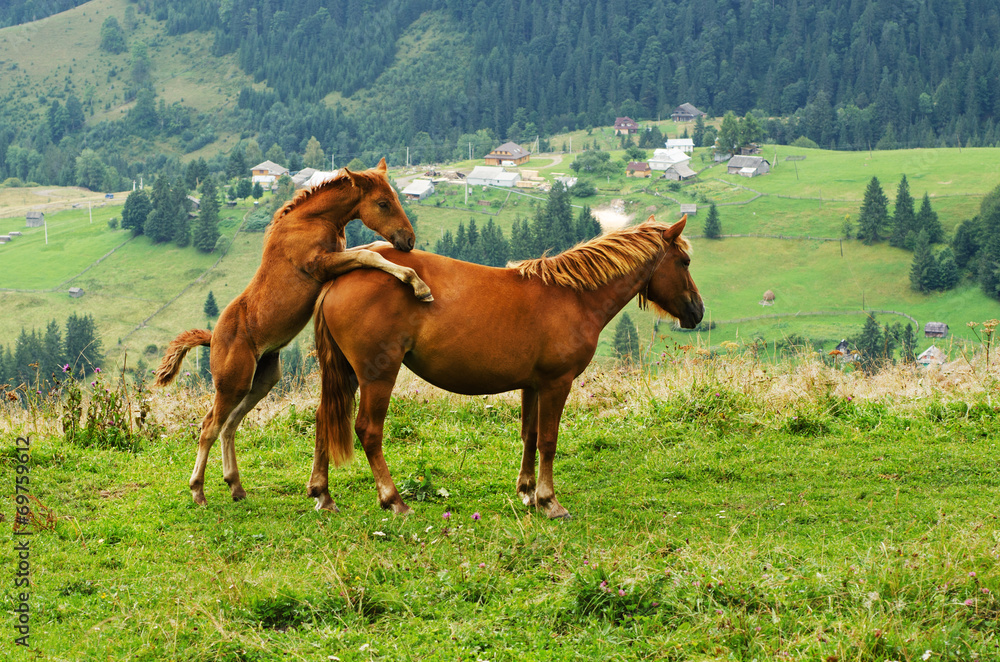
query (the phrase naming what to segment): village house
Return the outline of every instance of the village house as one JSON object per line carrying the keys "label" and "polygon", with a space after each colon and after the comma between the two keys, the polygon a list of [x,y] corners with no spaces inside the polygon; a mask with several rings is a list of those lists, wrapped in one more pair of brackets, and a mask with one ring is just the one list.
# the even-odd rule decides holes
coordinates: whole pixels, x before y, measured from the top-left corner
{"label": "village house", "polygon": [[674,122],[688,122],[693,121],[698,117],[706,114],[689,103],[683,103],[675,109],[671,115]]}
{"label": "village house", "polygon": [[735,174],[746,177],[753,177],[766,174],[770,171],[770,163],[764,158],[757,156],[734,156],[727,162],[727,170],[728,174]]}
{"label": "village house", "polygon": [[513,142],[507,142],[496,148],[485,157],[486,164],[489,166],[513,166],[522,164],[527,162],[530,157],[530,153],[519,145]]}
{"label": "village house", "polygon": [[476,166],[473,170],[466,178],[467,184],[473,186],[487,186],[514,187],[517,182],[521,180],[521,175],[516,172],[506,172],[502,167],[490,166]]}
{"label": "village house", "polygon": [[314,168],[308,167],[299,171],[293,175],[291,177],[293,184],[296,189],[304,188],[305,184],[318,170]]}
{"label": "village house", "polygon": [[262,187],[271,187],[281,176],[289,174],[289,170],[271,161],[267,160],[255,166],[251,169],[252,173],[252,183],[260,183]]}
{"label": "village house", "polygon": [[627,164],[626,171],[626,176],[633,177],[648,178],[651,174],[651,168],[647,162],[639,162],[631,161]]}
{"label": "village house", "polygon": [[685,163],[689,161],[691,157],[678,149],[655,149],[653,157],[648,160],[649,166],[652,170],[664,171],[672,165],[679,163]]}
{"label": "village house", "polygon": [[430,179],[418,178],[412,181],[407,187],[402,190],[402,194],[409,200],[419,201],[424,199],[433,194],[435,190],[433,182]]}
{"label": "village house", "polygon": [[697,204],[692,203],[680,204],[680,215],[696,216],[698,209]]}
{"label": "village house", "polygon": [[41,227],[44,223],[44,212],[38,211],[28,211],[26,214],[26,227]]}
{"label": "village house", "polygon": [[619,117],[615,119],[614,129],[615,135],[629,135],[637,133],[639,129],[638,125],[635,121],[628,117]]}
{"label": "village house", "polygon": [[916,358],[917,363],[924,366],[935,365],[942,365],[945,361],[947,357],[943,351],[934,345],[933,344]]}
{"label": "village house", "polygon": [[688,154],[693,154],[694,143],[692,138],[676,138],[674,139],[667,139],[665,145],[667,149],[679,149]]}

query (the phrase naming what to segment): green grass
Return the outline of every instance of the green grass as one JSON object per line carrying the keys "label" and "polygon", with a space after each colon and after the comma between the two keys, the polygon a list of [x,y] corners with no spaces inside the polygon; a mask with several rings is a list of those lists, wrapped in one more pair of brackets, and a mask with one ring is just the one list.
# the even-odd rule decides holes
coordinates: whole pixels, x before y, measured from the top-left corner
{"label": "green grass", "polygon": [[[268,413],[244,428],[236,440],[248,500],[233,504],[221,479],[217,448],[208,467],[207,508],[193,505],[186,484],[195,449],[189,424],[199,419],[206,398],[182,391],[154,397],[154,416],[175,422],[171,432],[131,454],[64,443],[53,422],[9,413],[4,421],[10,434],[32,432],[31,492],[56,515],[56,524],[31,538],[33,659],[266,660],[291,659],[704,659],[917,660],[929,649],[938,660],[995,659],[1000,573],[996,566],[999,411],[986,400],[991,385],[938,388],[916,384],[920,374],[899,373],[876,396],[855,397],[876,383],[828,370],[724,360],[711,365],[685,361],[648,379],[592,371],[584,375],[563,418],[555,475],[558,498],[575,516],[571,521],[545,521],[520,505],[512,493],[520,449],[518,407],[507,398],[444,398],[411,381],[402,388],[387,417],[386,456],[397,483],[431,483],[449,494],[411,502],[417,514],[403,519],[378,510],[371,474],[363,458],[332,474],[331,488],[342,512],[317,514],[304,494],[312,439],[311,395],[267,403]],[[13,568],[11,545],[0,550],[0,567]],[[5,481],[13,477],[14,458],[4,453]],[[10,541],[10,518],[0,528]]]}

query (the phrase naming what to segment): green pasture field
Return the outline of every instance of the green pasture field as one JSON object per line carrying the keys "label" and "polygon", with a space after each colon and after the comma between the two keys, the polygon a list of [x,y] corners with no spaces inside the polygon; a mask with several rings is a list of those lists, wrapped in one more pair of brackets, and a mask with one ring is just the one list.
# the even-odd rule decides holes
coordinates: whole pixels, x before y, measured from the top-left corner
{"label": "green pasture field", "polygon": [[[94,223],[90,223],[86,208],[47,214],[49,245],[44,244],[44,228],[22,228],[24,235],[0,247],[0,288],[25,291],[0,291],[0,299],[7,313],[0,318],[0,344],[6,346],[14,341],[22,329],[43,329],[50,319],[62,324],[71,313],[94,315],[107,355],[116,356],[122,349],[139,347],[135,342],[147,341],[148,327],[135,332],[136,339],[119,348],[135,327],[194,282],[186,294],[202,298],[191,311],[168,308],[155,320],[161,333],[141,345],[162,344],[187,327],[174,329],[172,320],[191,320],[191,326],[205,326],[207,321],[201,311],[210,288],[222,306],[242,290],[259,262],[262,235],[240,235],[225,261],[201,281],[197,280],[219,259],[219,253],[204,254],[191,247],[181,249],[172,244],[153,246],[145,236],[132,239],[129,231],[110,229],[106,220],[121,213],[121,206],[94,209]],[[223,208],[219,227],[221,234],[231,239],[247,210],[246,206],[237,209]],[[81,298],[69,298],[68,288],[81,287],[85,293]],[[228,286],[229,274],[234,282]]]}
{"label": "green pasture field", "polygon": [[[9,586],[3,595],[5,659],[254,660],[857,660],[988,660],[1000,657],[998,527],[1000,411],[995,404],[996,370],[980,362],[964,377],[898,370],[871,380],[812,363],[771,365],[738,358],[704,362],[678,356],[652,376],[589,371],[578,382],[563,418],[554,475],[558,497],[574,518],[550,522],[519,503],[513,491],[519,458],[519,407],[512,397],[446,397],[415,381],[405,379],[386,419],[386,454],[391,471],[417,513],[403,518],[380,511],[364,454],[331,474],[331,490],[342,511],[317,513],[304,493],[313,442],[313,394],[269,398],[236,437],[247,501],[233,503],[222,481],[218,445],[208,463],[207,507],[193,505],[186,485],[195,454],[194,425],[210,401],[207,394],[176,387],[152,396],[153,417],[168,426],[131,452],[65,442],[59,429],[59,405],[42,403],[30,412],[0,408],[4,437],[0,474],[11,492],[18,465],[29,476],[35,524],[30,530],[30,652],[14,646],[13,614],[23,601]],[[12,544],[0,546],[0,566],[12,577],[17,560]],[[31,435],[31,459],[13,451],[16,435]],[[4,539],[13,541],[11,502],[0,525]]]}

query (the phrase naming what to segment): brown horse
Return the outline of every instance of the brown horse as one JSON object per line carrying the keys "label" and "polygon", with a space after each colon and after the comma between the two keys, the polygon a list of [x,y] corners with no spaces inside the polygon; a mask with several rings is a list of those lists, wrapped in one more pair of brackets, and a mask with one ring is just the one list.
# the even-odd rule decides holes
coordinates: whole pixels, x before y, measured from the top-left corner
{"label": "brown horse", "polygon": [[[354,446],[349,424],[356,388],[360,383],[360,403],[355,428],[374,474],[381,506],[402,515],[410,512],[392,480],[382,453],[383,422],[401,363],[432,384],[453,392],[474,395],[522,389],[522,425],[523,455],[516,489],[525,505],[534,505],[550,518],[569,515],[555,497],[552,472],[560,417],[573,381],[592,360],[601,331],[630,300],[639,295],[642,307],[651,301],[658,312],[676,317],[684,328],[692,328],[703,318],[703,302],[688,271],[690,245],[681,235],[687,216],[670,227],[650,218],[643,224],[609,233],[556,256],[525,261],[505,269],[490,268],[418,251],[404,255],[384,245],[374,249],[393,261],[414,268],[435,291],[435,303],[421,307],[379,272],[358,270],[326,285],[317,302],[315,319],[316,341],[322,372],[322,391],[317,417],[317,440],[308,494],[317,498],[317,508],[337,509],[328,491],[328,466],[331,459],[338,465],[350,458]],[[537,485],[535,474],[536,449],[541,454]],[[379,307],[365,306],[376,299]]]}
{"label": "brown horse", "polygon": [[205,504],[204,477],[210,448],[221,433],[223,442],[223,474],[235,501],[245,498],[235,457],[234,434],[243,419],[280,379],[279,350],[291,341],[308,322],[323,283],[351,270],[366,267],[378,269],[409,285],[421,301],[433,301],[429,288],[412,269],[393,264],[377,253],[364,249],[345,252],[345,225],[357,217],[370,228],[391,241],[398,251],[411,251],[416,236],[387,177],[384,158],[376,168],[356,173],[343,169],[340,175],[328,182],[302,192],[276,212],[265,237],[261,263],[247,288],[224,309],[214,331],[196,329],[181,333],[171,342],[155,376],[155,385],[162,386],[173,381],[187,352],[197,346],[211,346],[211,370],[216,391],[213,405],[202,422],[197,458],[189,485],[195,502]]}

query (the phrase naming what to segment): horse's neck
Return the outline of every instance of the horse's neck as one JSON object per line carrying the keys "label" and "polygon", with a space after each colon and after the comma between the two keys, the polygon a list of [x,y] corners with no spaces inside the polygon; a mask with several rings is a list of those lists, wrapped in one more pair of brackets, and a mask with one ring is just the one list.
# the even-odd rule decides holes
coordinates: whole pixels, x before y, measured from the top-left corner
{"label": "horse's neck", "polygon": [[604,327],[633,299],[645,288],[661,256],[658,254],[649,261],[639,266],[632,272],[614,279],[592,291],[586,293],[588,307],[592,314],[596,316],[595,321]]}
{"label": "horse's neck", "polygon": [[333,224],[337,232],[343,234],[345,226],[354,218],[353,212],[358,202],[357,189],[347,184],[329,187],[315,193],[303,203],[302,213],[311,216],[320,217]]}

